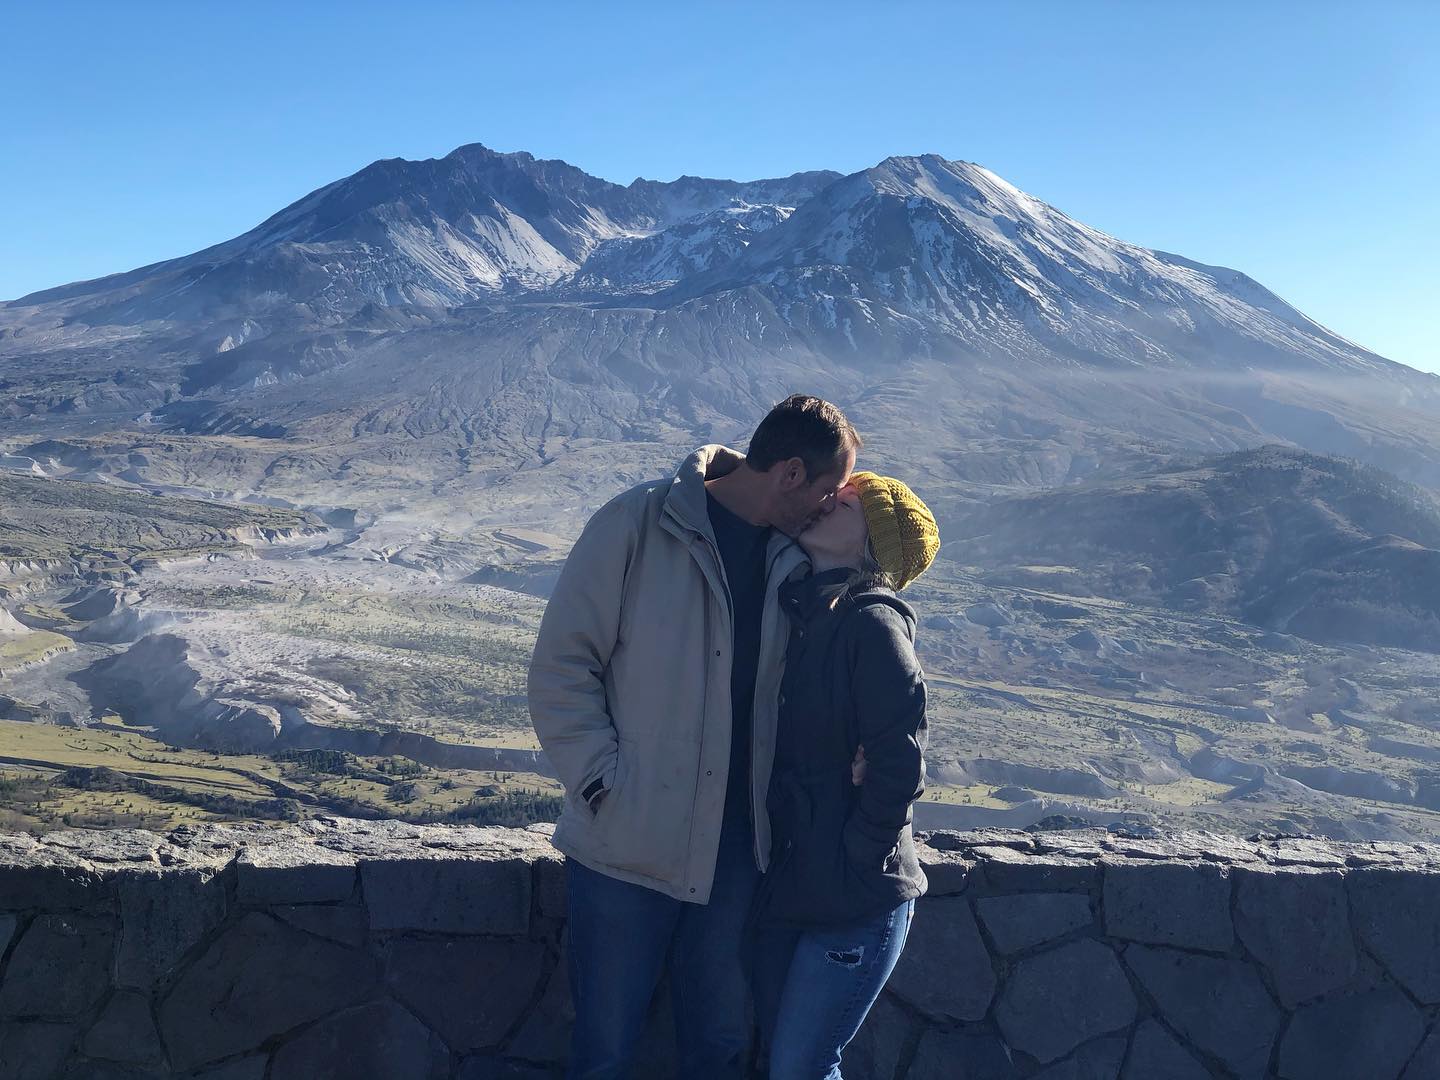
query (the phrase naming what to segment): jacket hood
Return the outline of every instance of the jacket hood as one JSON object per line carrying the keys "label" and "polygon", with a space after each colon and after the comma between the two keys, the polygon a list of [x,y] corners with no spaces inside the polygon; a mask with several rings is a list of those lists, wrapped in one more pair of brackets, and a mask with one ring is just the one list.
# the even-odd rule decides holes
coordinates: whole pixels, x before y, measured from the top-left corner
{"label": "jacket hood", "polygon": [[737,469],[745,460],[744,455],[721,444],[709,444],[696,450],[681,463],[675,475],[664,505],[666,512],[687,528],[708,534],[710,529],[706,496],[705,481],[727,475]]}

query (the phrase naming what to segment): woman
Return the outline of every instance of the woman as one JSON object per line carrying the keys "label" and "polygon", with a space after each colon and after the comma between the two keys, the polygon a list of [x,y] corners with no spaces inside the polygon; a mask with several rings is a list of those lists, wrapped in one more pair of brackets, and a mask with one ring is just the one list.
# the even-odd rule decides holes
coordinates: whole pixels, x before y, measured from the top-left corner
{"label": "woman", "polygon": [[836,507],[798,538],[812,560],[813,575],[781,589],[791,628],[780,700],[775,764],[768,799],[773,836],[771,867],[756,899],[750,963],[763,1060],[768,1056],[769,1080],[840,1080],[841,1053],[863,1022],[901,953],[917,898],[927,888],[911,835],[911,806],[923,791],[923,751],[926,739],[925,686],[913,645],[915,615],[895,594],[929,566],[940,544],[934,518],[908,487],[896,480],[861,472],[838,494]]}

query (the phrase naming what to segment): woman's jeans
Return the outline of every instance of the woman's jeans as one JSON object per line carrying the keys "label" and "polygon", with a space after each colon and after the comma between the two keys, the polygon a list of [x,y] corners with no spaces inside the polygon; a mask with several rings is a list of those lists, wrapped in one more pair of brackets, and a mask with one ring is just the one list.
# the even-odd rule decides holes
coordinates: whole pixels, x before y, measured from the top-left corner
{"label": "woman's jeans", "polygon": [[858,1031],[899,958],[913,917],[915,901],[911,900],[886,913],[849,926],[819,929],[760,927],[753,932],[751,946],[751,977],[763,1061],[768,1047],[769,1080],[841,1080],[841,1053]]}

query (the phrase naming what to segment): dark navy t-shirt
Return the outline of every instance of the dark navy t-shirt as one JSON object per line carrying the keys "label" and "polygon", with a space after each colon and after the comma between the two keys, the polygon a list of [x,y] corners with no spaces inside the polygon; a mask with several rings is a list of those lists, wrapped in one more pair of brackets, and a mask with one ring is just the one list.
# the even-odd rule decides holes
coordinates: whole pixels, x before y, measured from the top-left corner
{"label": "dark navy t-shirt", "polygon": [[754,525],[734,514],[707,492],[709,516],[729,587],[733,617],[732,667],[731,684],[733,725],[729,775],[726,795],[725,830],[750,825],[750,786],[753,707],[760,648],[760,638],[766,586],[766,558],[771,527]]}

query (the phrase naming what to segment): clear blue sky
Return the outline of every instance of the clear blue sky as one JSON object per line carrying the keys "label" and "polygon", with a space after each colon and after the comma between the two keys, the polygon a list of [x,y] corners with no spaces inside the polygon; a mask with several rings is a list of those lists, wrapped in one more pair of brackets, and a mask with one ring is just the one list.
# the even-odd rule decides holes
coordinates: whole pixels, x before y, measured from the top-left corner
{"label": "clear blue sky", "polygon": [[1310,0],[922,3],[458,3],[374,4],[365,2],[1,3],[0,299],[185,253],[239,233],[306,192],[383,157],[436,157],[467,141],[559,158],[615,181],[689,173],[745,179],[824,167],[853,172],[892,154],[929,152],[978,162],[1081,220],[1131,241],[1244,270],[1332,329],[1397,360],[1440,372],[1440,4],[1421,0]]}

